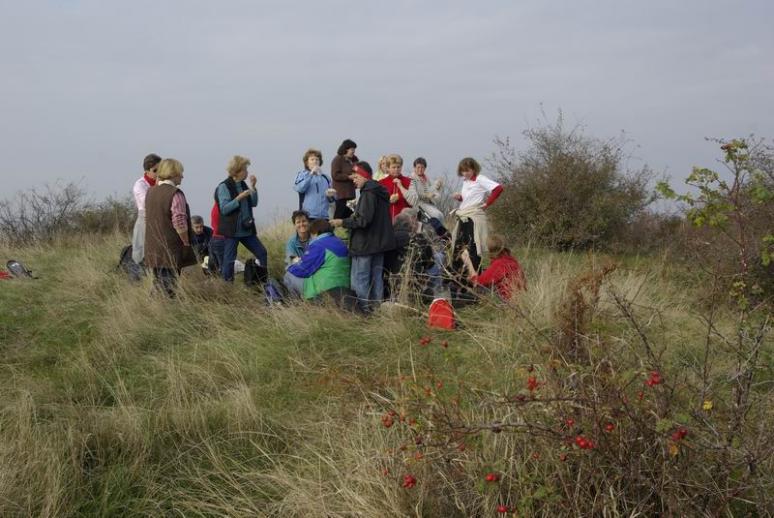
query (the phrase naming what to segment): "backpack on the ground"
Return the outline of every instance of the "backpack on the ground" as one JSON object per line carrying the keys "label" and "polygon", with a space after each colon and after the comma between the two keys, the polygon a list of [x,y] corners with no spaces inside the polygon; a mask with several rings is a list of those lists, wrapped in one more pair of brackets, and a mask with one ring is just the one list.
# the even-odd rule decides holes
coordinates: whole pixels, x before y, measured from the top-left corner
{"label": "backpack on the ground", "polygon": [[431,327],[445,329],[455,329],[457,326],[454,310],[449,301],[443,298],[435,298],[429,307],[428,326]]}
{"label": "backpack on the ground", "polygon": [[9,260],[6,265],[7,269],[14,277],[19,278],[35,278],[30,270],[27,269],[21,262],[14,260]]}
{"label": "backpack on the ground", "polygon": [[119,261],[116,267],[116,271],[123,271],[131,281],[140,281],[144,274],[144,269],[132,259],[132,252],[133,248],[131,244],[124,247],[121,251]]}
{"label": "backpack on the ground", "polygon": [[263,286],[268,281],[268,272],[267,268],[256,263],[255,259],[250,259],[245,263],[244,274],[244,282],[246,286]]}
{"label": "backpack on the ground", "polygon": [[273,279],[269,279],[264,285],[264,293],[266,300],[267,305],[279,305],[283,303],[285,297],[282,286],[274,281]]}

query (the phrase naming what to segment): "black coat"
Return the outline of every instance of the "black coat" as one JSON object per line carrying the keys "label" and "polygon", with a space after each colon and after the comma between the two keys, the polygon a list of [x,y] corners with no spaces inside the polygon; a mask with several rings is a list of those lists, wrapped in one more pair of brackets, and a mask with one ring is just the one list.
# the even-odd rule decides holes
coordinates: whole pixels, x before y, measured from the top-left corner
{"label": "black coat", "polygon": [[387,190],[374,180],[368,180],[360,191],[360,196],[354,213],[349,217],[343,220],[343,227],[350,230],[350,255],[357,256],[377,254],[395,249],[395,238],[389,210],[390,205]]}

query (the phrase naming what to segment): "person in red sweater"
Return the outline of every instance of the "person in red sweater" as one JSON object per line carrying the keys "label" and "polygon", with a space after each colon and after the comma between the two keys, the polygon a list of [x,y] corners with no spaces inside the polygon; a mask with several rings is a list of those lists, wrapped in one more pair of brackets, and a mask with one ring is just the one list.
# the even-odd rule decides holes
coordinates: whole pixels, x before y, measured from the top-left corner
{"label": "person in red sweater", "polygon": [[518,291],[526,290],[526,279],[523,271],[518,261],[512,256],[510,251],[505,245],[504,237],[494,234],[487,237],[487,249],[492,259],[489,267],[479,275],[473,265],[467,249],[463,250],[461,256],[468,273],[468,279],[472,285],[496,290],[502,300],[509,301]]}
{"label": "person in red sweater", "polygon": [[399,185],[407,190],[411,182],[410,178],[402,175],[403,158],[398,155],[394,154],[386,156],[386,161],[388,176],[379,180],[379,184],[385,188],[390,196],[390,216],[392,221],[405,209],[410,207]]}

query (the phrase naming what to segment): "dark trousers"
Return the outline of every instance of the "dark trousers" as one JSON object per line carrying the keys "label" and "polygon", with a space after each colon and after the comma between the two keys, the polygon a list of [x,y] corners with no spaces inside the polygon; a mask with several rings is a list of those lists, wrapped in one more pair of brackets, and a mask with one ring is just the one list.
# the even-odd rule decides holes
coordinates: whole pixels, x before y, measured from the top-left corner
{"label": "dark trousers", "polygon": [[477,249],[474,237],[474,223],[472,219],[465,222],[460,221],[460,224],[453,250],[453,254],[452,270],[456,273],[462,274],[463,279],[467,277],[463,261],[459,259],[459,255],[466,247],[470,256],[472,264],[478,273],[480,270],[481,258]]}
{"label": "dark trousers", "polygon": [[268,268],[267,252],[264,246],[256,235],[241,237],[229,237],[225,239],[224,261],[221,267],[222,277],[227,281],[233,281],[234,275],[234,262],[237,256],[237,248],[240,241],[260,262],[261,266]]}
{"label": "dark trousers", "polygon": [[154,267],[153,270],[154,279],[153,284],[153,291],[163,294],[170,298],[176,298],[177,279],[179,274],[179,270],[162,267],[158,268]]}

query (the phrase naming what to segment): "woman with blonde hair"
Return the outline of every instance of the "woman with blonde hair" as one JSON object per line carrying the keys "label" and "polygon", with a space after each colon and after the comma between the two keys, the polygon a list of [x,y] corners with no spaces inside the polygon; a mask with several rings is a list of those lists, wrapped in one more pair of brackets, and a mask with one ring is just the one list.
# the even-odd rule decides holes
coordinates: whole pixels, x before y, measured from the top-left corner
{"label": "woman with blonde hair", "polygon": [[175,159],[165,159],[160,161],[156,167],[157,171],[156,184],[148,190],[145,200],[146,231],[145,236],[145,265],[154,272],[154,289],[164,293],[171,298],[175,297],[177,279],[183,267],[198,264],[192,246],[192,229],[190,211],[184,194],[179,188],[183,178],[183,165]]}
{"label": "woman with blonde hair", "polygon": [[225,238],[224,249],[224,258],[221,270],[224,280],[233,282],[234,272],[234,262],[237,256],[237,249],[240,242],[253,253],[262,268],[267,268],[267,253],[266,249],[257,236],[257,231],[253,214],[253,208],[257,206],[258,196],[256,189],[257,178],[253,174],[248,175],[248,168],[252,162],[247,158],[237,155],[229,161],[227,168],[228,177],[217,186],[215,193],[215,200],[219,208],[219,216],[217,232]]}

